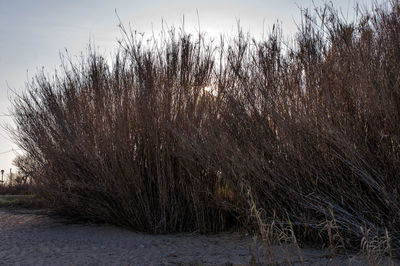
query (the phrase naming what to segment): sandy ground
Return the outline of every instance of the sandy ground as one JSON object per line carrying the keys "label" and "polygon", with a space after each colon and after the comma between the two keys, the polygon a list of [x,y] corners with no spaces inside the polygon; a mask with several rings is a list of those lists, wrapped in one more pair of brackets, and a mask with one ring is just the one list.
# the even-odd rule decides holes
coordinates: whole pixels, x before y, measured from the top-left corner
{"label": "sandy ground", "polygon": [[[251,237],[237,233],[230,233],[207,236],[193,234],[153,235],[138,233],[110,226],[101,225],[68,224],[62,220],[46,215],[45,211],[17,209],[12,210],[0,208],[0,265],[248,265],[252,260],[251,252],[257,256],[263,253],[261,245],[255,248]],[[304,264],[323,265],[341,265],[345,264],[364,265],[363,261],[339,257],[335,261],[328,257],[326,253],[320,250],[301,249]],[[274,261],[284,263],[286,258],[290,258],[295,265],[301,263],[296,249],[275,247],[274,252]]]}

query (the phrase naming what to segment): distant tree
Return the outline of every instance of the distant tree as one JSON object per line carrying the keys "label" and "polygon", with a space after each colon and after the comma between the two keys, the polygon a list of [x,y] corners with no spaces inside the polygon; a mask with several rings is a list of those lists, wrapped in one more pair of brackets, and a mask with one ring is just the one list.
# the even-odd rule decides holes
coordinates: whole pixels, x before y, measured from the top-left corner
{"label": "distant tree", "polygon": [[36,171],[35,162],[29,155],[23,154],[25,155],[17,155],[17,156],[13,161],[13,165],[17,167],[18,168],[17,173],[13,173],[8,177],[13,179],[12,180],[19,184],[23,184],[32,183],[33,179],[32,178],[32,174]]}

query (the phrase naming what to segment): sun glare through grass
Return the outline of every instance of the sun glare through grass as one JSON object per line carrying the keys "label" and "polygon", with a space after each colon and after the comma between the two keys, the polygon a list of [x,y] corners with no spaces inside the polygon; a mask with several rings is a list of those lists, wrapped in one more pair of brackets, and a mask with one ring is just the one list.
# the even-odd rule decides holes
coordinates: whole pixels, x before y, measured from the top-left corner
{"label": "sun glare through grass", "polygon": [[206,86],[203,88],[203,92],[210,95],[214,96],[214,97],[218,96],[218,91],[215,87],[211,86]]}

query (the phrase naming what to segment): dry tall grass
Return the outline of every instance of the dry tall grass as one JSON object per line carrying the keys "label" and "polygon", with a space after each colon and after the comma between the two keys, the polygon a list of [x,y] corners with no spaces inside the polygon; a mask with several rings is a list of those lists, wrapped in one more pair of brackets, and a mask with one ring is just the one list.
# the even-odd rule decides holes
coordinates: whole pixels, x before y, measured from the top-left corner
{"label": "dry tall grass", "polygon": [[280,29],[276,27],[266,40],[254,40],[242,32],[229,42],[223,40],[216,46],[201,35],[195,36],[170,29],[161,39],[143,40],[141,36],[126,31],[122,26],[123,40],[111,66],[92,49],[79,64],[65,64],[63,72],[50,79],[40,72],[25,94],[15,99],[14,118],[18,128],[14,135],[19,144],[37,164],[38,171],[33,172],[35,182],[41,187],[42,196],[54,202],[67,214],[99,218],[108,222],[148,232],[202,231],[211,232],[224,230],[234,225],[259,226],[264,235],[274,224],[287,222],[295,232],[297,241],[320,241],[328,246],[345,247],[362,247],[367,239],[382,239],[382,252],[398,252],[400,241],[399,183],[400,155],[400,1],[394,0],[386,7],[377,7],[371,12],[363,12],[354,23],[346,22],[333,7],[328,5],[314,12],[304,12],[304,19],[295,38],[295,45],[283,48],[284,43]]}

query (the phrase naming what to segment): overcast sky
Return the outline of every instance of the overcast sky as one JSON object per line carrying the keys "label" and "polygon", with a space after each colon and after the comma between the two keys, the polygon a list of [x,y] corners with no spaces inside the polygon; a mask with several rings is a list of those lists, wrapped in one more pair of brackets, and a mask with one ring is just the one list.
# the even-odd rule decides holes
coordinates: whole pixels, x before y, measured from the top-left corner
{"label": "overcast sky", "polygon": [[[43,67],[51,74],[60,64],[59,54],[67,49],[70,55],[74,56],[85,50],[90,40],[103,53],[110,55],[115,48],[120,34],[118,27],[118,20],[115,9],[124,24],[143,32],[151,33],[152,28],[156,34],[160,29],[162,19],[169,25],[181,26],[183,14],[185,18],[185,30],[195,32],[198,28],[198,10],[201,30],[214,37],[221,33],[232,34],[236,29],[238,19],[245,31],[249,30],[256,36],[260,36],[264,28],[266,34],[277,20],[282,23],[284,34],[293,34],[296,30],[296,22],[300,22],[300,12],[299,7],[308,8],[313,6],[312,1],[297,0],[223,0],[206,0],[202,1],[178,0],[165,1],[157,0],[152,1],[120,0],[109,1],[93,0],[0,0],[0,124],[12,123],[8,115],[11,107],[10,100],[14,91],[19,92],[24,89],[25,83],[29,80]],[[18,151],[18,147],[13,144],[4,130],[0,128],[0,169],[10,170],[12,160],[17,156],[13,149]],[[353,14],[354,6],[354,1],[339,0],[332,1],[335,6],[341,8],[345,16]],[[362,0],[362,4],[370,5],[373,0]],[[322,0],[314,0],[315,5],[321,5]]]}

